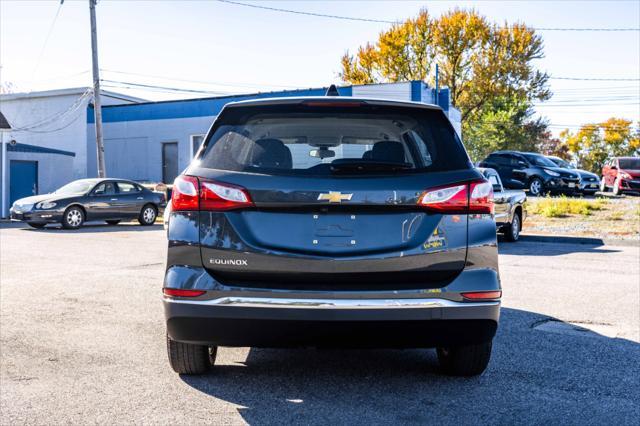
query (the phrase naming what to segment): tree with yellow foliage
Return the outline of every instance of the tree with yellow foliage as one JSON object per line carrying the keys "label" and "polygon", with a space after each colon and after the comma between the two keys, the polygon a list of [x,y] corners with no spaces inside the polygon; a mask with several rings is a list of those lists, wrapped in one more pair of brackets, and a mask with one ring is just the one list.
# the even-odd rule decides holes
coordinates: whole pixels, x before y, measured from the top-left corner
{"label": "tree with yellow foliage", "polygon": [[423,80],[433,84],[435,79],[435,63],[439,64],[441,84],[450,89],[452,105],[460,109],[464,127],[471,125],[485,107],[493,108],[494,100],[507,98],[528,101],[549,99],[550,95],[547,85],[548,75],[535,69],[532,61],[543,57],[543,44],[540,36],[523,24],[499,25],[489,22],[475,11],[456,8],[437,18],[432,17],[425,8],[416,17],[394,25],[389,29],[380,33],[376,44],[368,43],[358,49],[356,55],[346,53],[342,58],[342,71],[340,75],[345,82],[353,84]]}
{"label": "tree with yellow foliage", "polygon": [[582,125],[578,131],[574,133],[567,129],[560,132],[560,138],[572,154],[580,167],[594,172],[599,173],[604,163],[608,158],[618,156],[640,156],[640,131],[637,127],[634,131],[632,120],[612,117],[602,123],[590,123]]}

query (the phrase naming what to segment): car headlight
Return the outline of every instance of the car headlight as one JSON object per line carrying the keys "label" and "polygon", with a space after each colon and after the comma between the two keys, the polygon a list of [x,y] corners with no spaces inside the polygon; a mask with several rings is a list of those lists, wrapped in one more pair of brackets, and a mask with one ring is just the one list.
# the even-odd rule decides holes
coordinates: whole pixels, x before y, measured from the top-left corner
{"label": "car headlight", "polygon": [[623,179],[631,180],[632,178],[633,177],[629,174],[625,172],[621,172],[620,174],[620,178]]}
{"label": "car headlight", "polygon": [[36,205],[36,208],[41,209],[50,209],[56,206],[56,204],[55,202],[43,201],[45,202],[41,202]]}
{"label": "car headlight", "polygon": [[551,176],[555,177],[559,177],[560,175],[560,174],[552,170],[546,169],[544,169],[545,173],[546,173]]}

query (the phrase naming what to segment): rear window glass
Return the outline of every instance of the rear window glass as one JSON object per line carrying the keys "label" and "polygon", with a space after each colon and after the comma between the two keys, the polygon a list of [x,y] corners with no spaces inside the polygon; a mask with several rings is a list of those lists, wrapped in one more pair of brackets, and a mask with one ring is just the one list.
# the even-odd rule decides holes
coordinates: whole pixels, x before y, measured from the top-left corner
{"label": "rear window glass", "polygon": [[314,107],[303,105],[273,105],[230,108],[224,111],[215,123],[205,149],[198,160],[200,167],[241,172],[292,175],[316,175],[385,173],[405,173],[462,169],[470,167],[466,153],[454,130],[442,112],[416,108],[364,106],[350,107]]}

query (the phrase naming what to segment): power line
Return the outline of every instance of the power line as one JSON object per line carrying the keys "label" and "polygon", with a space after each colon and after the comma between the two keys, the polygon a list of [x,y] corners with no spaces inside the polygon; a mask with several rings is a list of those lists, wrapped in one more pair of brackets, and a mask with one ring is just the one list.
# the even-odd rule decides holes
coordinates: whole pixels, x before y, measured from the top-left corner
{"label": "power line", "polygon": [[202,84],[216,86],[241,87],[259,88],[264,87],[297,88],[297,86],[286,85],[270,84],[234,83],[235,82],[215,82],[199,80],[194,80],[168,77],[164,76],[119,71],[102,69],[100,70],[109,73],[145,77],[171,81],[176,81],[190,83]]}
{"label": "power line", "polygon": [[[238,6],[246,7],[265,10],[276,12],[326,18],[351,21],[356,21],[376,23],[395,24],[399,21],[394,21],[378,19],[365,18],[349,16],[336,15],[310,12],[280,8],[229,0],[217,0],[218,2],[230,4]],[[640,28],[571,28],[549,27],[534,27],[530,29],[541,31],[563,31],[586,32],[590,31],[605,32],[621,32],[640,31]]]}
{"label": "power line", "polygon": [[203,90],[191,89],[187,89],[171,87],[155,85],[143,84],[139,83],[127,82],[104,79],[100,80],[106,83],[119,84],[130,86],[133,86],[138,88],[159,89],[166,90],[175,92],[194,93],[201,94],[222,95],[226,95],[230,93],[226,92],[222,92]]}
{"label": "power line", "polygon": [[640,78],[600,78],[578,77],[558,77],[550,76],[549,79],[559,80],[580,81],[640,81]]}

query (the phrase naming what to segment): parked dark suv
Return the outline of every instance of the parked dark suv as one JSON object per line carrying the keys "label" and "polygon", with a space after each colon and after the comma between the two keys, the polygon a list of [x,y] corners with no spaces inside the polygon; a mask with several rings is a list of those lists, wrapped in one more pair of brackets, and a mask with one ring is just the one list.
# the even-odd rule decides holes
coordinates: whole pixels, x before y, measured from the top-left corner
{"label": "parked dark suv", "polygon": [[496,151],[479,163],[480,167],[496,169],[505,188],[520,189],[528,189],[530,194],[536,196],[549,192],[554,193],[574,194],[579,191],[580,183],[580,175],[576,172],[558,166],[542,154],[512,151]]}
{"label": "parked dark suv", "polygon": [[416,103],[332,97],[257,100],[228,104],[214,122],[199,153],[185,172],[174,183],[169,233],[168,259],[163,291],[169,361],[176,373],[201,374],[212,366],[218,346],[287,347],[436,347],[443,371],[456,375],[478,375],[487,367],[498,322],[501,295],[491,186],[472,165],[452,126],[440,108]]}

